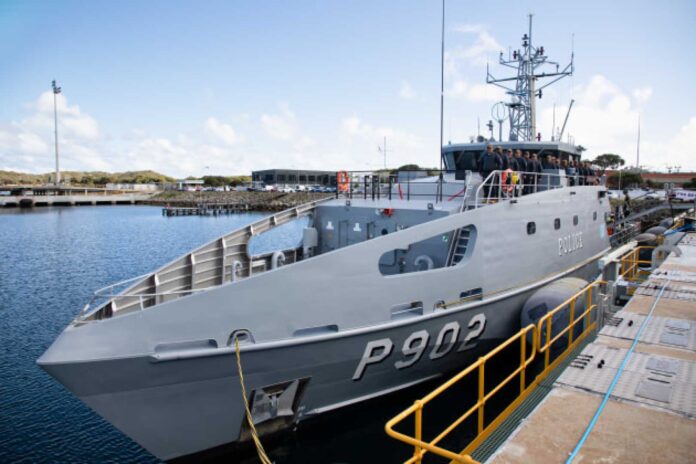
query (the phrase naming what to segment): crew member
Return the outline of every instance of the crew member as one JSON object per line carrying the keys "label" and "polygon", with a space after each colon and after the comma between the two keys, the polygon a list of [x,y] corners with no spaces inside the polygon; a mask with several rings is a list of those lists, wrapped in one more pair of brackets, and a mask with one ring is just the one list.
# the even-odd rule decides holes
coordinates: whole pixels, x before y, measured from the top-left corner
{"label": "crew member", "polygon": [[[479,170],[483,180],[485,181],[486,179],[493,171],[501,169],[502,165],[502,162],[499,156],[493,151],[493,147],[489,144],[486,148],[486,150],[481,156],[478,161]],[[484,195],[488,198],[489,193],[493,196],[497,196],[497,188],[490,192],[490,182],[484,185]]]}

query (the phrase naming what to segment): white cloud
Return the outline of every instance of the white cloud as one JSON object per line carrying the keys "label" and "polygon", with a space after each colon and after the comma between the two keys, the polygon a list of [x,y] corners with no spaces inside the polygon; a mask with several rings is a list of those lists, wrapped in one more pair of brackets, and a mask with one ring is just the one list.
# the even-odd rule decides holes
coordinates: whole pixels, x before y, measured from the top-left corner
{"label": "white cloud", "polygon": [[417,96],[416,92],[408,81],[402,81],[400,89],[399,95],[401,99],[410,100],[415,99]]}
{"label": "white cloud", "polygon": [[240,142],[241,138],[233,128],[229,125],[221,122],[215,118],[211,117],[205,121],[205,130],[210,134],[230,145],[234,145]]}
{"label": "white cloud", "polygon": [[386,126],[376,126],[366,122],[356,115],[352,115],[343,119],[341,123],[341,130],[342,136],[339,141],[343,149],[347,150],[351,153],[350,157],[346,157],[344,162],[348,164],[346,168],[359,170],[379,168],[383,166],[383,155],[378,150],[378,146],[381,146],[385,136],[387,140],[387,162],[389,167],[396,167],[404,164],[437,165],[436,154],[429,164],[424,148],[424,143],[421,137],[406,131]]}
{"label": "white cloud", "polygon": [[280,104],[280,114],[262,114],[261,119],[261,123],[264,130],[271,137],[280,140],[290,140],[295,136],[297,129],[297,122],[295,114],[290,110],[287,104]]}
{"label": "white cloud", "polygon": [[[617,153],[625,159],[628,165],[634,165],[636,156],[639,107],[650,97],[651,91],[647,88],[631,92],[627,92],[602,75],[595,75],[584,85],[579,86],[574,92],[576,103],[573,107],[564,137],[570,133],[575,142],[588,148],[587,158],[592,158],[604,153]],[[652,169],[664,169],[666,164],[680,164],[684,170],[696,170],[696,116],[690,118],[676,134],[655,135],[646,124],[649,114],[642,118],[641,156],[640,163]],[[552,109],[547,107],[540,114],[538,128],[547,139],[552,119]],[[556,106],[556,124],[560,126],[568,108]]]}
{"label": "white cloud", "polygon": [[457,47],[451,51],[451,58],[455,60],[464,60],[471,64],[480,66],[486,64],[490,55],[497,53],[503,48],[497,40],[490,34],[485,26],[478,24],[466,24],[455,26],[454,30],[461,33],[475,36],[474,43],[464,47]]}
{"label": "white cloud", "polygon": [[652,87],[645,87],[641,88],[634,89],[633,94],[634,97],[638,103],[642,103],[648,101],[652,95],[653,91]]}
{"label": "white cloud", "polygon": [[[8,169],[35,172],[46,172],[54,169],[54,120],[53,93],[49,91],[41,94],[35,101],[25,106],[29,113],[25,119],[0,126],[0,169]],[[62,167],[66,169],[82,169],[86,167],[95,167],[103,168],[106,164],[97,161],[98,157],[97,152],[89,146],[96,141],[100,135],[98,124],[91,116],[82,112],[78,105],[70,105],[62,93],[55,97],[58,114],[58,128]]]}
{"label": "white cloud", "polygon": [[505,91],[498,87],[487,84],[469,84],[466,80],[460,79],[453,82],[451,87],[447,92],[447,96],[455,98],[462,98],[470,101],[483,102],[492,102],[504,100],[506,99]]}

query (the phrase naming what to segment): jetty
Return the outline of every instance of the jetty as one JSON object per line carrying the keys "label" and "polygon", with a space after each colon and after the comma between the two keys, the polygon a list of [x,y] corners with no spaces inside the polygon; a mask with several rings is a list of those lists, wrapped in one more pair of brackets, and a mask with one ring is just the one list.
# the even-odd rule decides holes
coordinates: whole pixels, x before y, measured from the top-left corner
{"label": "jetty", "polygon": [[132,190],[111,189],[92,187],[47,186],[31,187],[11,186],[0,189],[0,207],[19,207],[54,206],[101,205],[134,204],[143,202],[152,196],[152,192],[147,192]]}
{"label": "jetty", "polygon": [[[696,233],[692,211],[689,216],[682,214],[657,247],[638,246],[633,242],[619,248],[601,260],[602,277],[503,343],[386,423],[386,434],[413,447],[413,453],[407,463],[421,463],[429,453],[457,463],[473,464],[614,462],[618,463],[651,462],[677,463],[694,462],[696,437]],[[451,408],[461,410],[461,415],[451,424],[424,425],[428,403],[435,401],[449,388],[472,376],[478,385],[467,400],[451,404]],[[489,360],[510,349],[519,351],[510,374],[497,384],[490,383],[484,373]],[[507,407],[495,416],[486,413],[486,406],[498,391],[516,389]],[[444,438],[473,434],[461,447],[452,447]]]}
{"label": "jetty", "polygon": [[215,216],[241,213],[251,211],[250,204],[201,204],[193,207],[179,206],[165,206],[162,211],[162,216]]}

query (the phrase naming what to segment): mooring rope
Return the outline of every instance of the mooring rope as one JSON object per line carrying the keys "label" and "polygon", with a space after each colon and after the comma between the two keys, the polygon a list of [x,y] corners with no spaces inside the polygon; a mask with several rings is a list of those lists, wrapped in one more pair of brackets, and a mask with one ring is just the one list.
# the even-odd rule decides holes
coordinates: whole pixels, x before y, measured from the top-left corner
{"label": "mooring rope", "polygon": [[250,410],[245,387],[242,367],[241,362],[240,349],[238,337],[235,338],[236,359],[241,391],[246,413],[246,418],[251,432],[252,438],[255,444],[260,461],[264,464],[272,464],[272,460],[268,457],[260,440],[256,429],[252,419],[251,411]]}

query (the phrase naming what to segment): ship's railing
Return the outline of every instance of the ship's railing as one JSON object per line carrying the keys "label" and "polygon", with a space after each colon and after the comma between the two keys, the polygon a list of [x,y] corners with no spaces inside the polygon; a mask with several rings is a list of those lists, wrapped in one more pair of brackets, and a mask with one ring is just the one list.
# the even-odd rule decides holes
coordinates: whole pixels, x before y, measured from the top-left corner
{"label": "ship's railing", "polygon": [[479,207],[488,204],[513,199],[518,197],[543,191],[576,186],[597,185],[586,177],[570,176],[558,171],[537,173],[538,172],[506,171],[497,170],[491,172],[476,189],[474,207]]}
{"label": "ship's railing", "polygon": [[427,200],[436,203],[458,201],[463,201],[465,192],[465,183],[463,178],[470,174],[463,171],[433,170],[421,169],[417,170],[401,170],[396,173],[389,171],[338,171],[337,178],[336,198],[374,200]]}
{"label": "ship's railing", "polygon": [[[596,293],[606,282],[597,280],[586,287],[546,314],[535,324],[530,324],[465,369],[387,422],[385,430],[388,435],[413,447],[413,455],[405,463],[420,463],[428,452],[458,463],[477,463],[470,455],[515,409],[548,374],[555,368],[598,326],[599,310],[595,301]],[[423,420],[425,407],[455,385],[477,376],[476,402],[460,416],[433,438],[425,438]],[[487,381],[486,365],[503,352],[507,352],[519,345],[519,364],[506,378],[491,387]],[[457,452],[445,448],[439,443],[475,414],[476,420],[476,437],[461,451]],[[519,392],[516,399],[491,421],[487,423],[485,411],[486,405],[495,395],[512,382],[519,382]],[[530,366],[537,356],[543,356],[542,369],[532,381],[528,382]],[[408,434],[395,429],[408,418],[413,418],[414,434]],[[564,349],[552,359],[551,352],[558,347]],[[555,326],[560,322],[564,324],[562,328]]]}
{"label": "ship's railing", "polygon": [[292,221],[313,214],[317,204],[327,200],[318,200],[268,216],[206,244],[199,248],[171,262],[153,273],[133,278],[113,284],[97,291],[78,316],[79,321],[107,318],[117,313],[136,311],[232,281],[250,277],[281,265],[291,264],[303,258],[301,247],[279,250],[257,255],[249,255],[249,241],[255,236]]}

